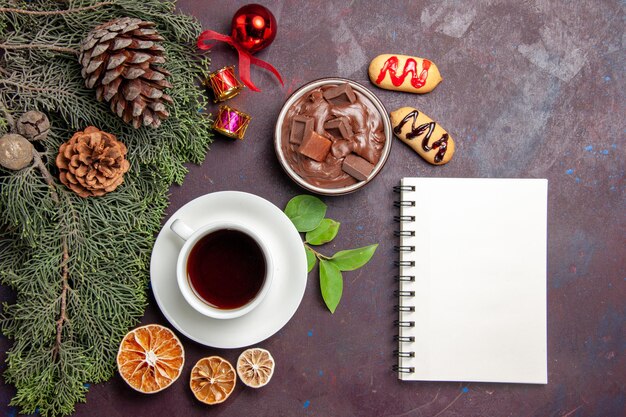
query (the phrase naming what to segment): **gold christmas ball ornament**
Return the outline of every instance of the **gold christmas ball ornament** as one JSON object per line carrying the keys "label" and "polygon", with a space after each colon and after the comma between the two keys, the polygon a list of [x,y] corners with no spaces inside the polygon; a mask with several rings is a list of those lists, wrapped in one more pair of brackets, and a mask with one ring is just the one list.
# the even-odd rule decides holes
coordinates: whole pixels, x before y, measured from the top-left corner
{"label": "gold christmas ball ornament", "polygon": [[155,29],[155,23],[135,18],[124,17],[107,22],[94,28],[81,43],[79,61],[82,66],[82,75],[88,88],[96,88],[96,100],[110,102],[110,109],[125,121],[137,128],[144,126],[158,127],[162,121],[170,115],[165,106],[173,102],[171,97],[163,91],[172,86],[166,78],[171,74],[160,65],[165,63],[164,49],[160,42],[164,40]]}
{"label": "gold christmas ball ornament", "polygon": [[128,171],[130,164],[125,158],[127,151],[127,147],[112,134],[102,131],[95,127],[89,126],[83,131],[76,132],[67,142],[61,145],[56,160],[56,164],[60,171],[59,178],[62,183],[82,197],[101,196],[116,189],[123,181],[123,175]]}
{"label": "gold christmas ball ornament", "polygon": [[33,110],[25,113],[18,119],[16,126],[18,133],[30,141],[41,141],[46,139],[50,128],[49,118],[43,112]]}
{"label": "gold christmas ball ornament", "polygon": [[34,147],[26,138],[18,134],[9,133],[0,138],[0,165],[7,169],[17,171],[29,166],[33,160],[33,153]]}

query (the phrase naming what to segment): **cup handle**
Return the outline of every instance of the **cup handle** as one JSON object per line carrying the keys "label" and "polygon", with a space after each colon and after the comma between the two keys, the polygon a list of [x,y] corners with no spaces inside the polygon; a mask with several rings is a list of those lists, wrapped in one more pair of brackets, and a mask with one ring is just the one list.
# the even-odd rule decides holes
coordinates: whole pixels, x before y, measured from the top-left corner
{"label": "cup handle", "polygon": [[175,234],[183,240],[187,240],[191,237],[195,230],[192,229],[180,219],[176,219],[171,223],[170,228]]}

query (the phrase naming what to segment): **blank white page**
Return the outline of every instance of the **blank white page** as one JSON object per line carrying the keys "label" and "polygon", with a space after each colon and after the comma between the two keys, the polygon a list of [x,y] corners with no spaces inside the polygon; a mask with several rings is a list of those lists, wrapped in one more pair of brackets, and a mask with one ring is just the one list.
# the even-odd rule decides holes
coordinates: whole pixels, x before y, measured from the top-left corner
{"label": "blank white page", "polygon": [[401,259],[416,262],[414,267],[401,267],[401,275],[415,276],[415,282],[401,282],[401,291],[415,291],[414,297],[401,297],[401,304],[415,306],[415,312],[400,313],[400,320],[414,323],[414,327],[400,328],[402,336],[415,336],[415,343],[400,343],[400,351],[412,351],[416,356],[400,359],[400,366],[414,368],[412,373],[399,373],[400,378],[406,380],[547,383],[546,279],[547,235],[547,179],[466,179],[444,178],[404,178],[401,185],[415,187],[415,191],[403,191],[402,200],[415,202],[415,206],[402,208],[402,215],[415,216],[415,222],[401,222],[401,230],[415,230],[415,236],[402,238],[402,245],[415,246],[415,252],[401,252]]}

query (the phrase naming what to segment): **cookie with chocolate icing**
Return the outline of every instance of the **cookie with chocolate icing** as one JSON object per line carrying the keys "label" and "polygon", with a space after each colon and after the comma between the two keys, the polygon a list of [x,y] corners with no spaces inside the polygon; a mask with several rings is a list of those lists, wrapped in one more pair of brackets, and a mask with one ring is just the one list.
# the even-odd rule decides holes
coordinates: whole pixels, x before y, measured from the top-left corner
{"label": "cookie with chocolate icing", "polygon": [[394,135],[407,144],[429,163],[436,165],[443,165],[450,161],[455,151],[455,145],[454,141],[447,131],[429,117],[414,108],[408,107],[402,107],[390,113],[391,122]]}

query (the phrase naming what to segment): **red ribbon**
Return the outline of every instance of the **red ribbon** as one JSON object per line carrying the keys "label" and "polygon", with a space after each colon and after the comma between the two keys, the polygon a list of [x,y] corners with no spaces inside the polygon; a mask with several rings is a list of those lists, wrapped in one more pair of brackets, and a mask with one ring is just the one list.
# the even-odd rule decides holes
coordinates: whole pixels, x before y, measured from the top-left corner
{"label": "red ribbon", "polygon": [[207,44],[204,42],[214,40],[224,42],[232,46],[237,50],[239,58],[239,69],[241,81],[252,91],[261,92],[252,82],[250,78],[250,64],[258,66],[272,72],[284,87],[284,84],[280,74],[272,65],[251,55],[247,50],[231,37],[210,30],[206,30],[200,34],[197,43],[198,49],[207,50],[211,48],[213,44]]}

